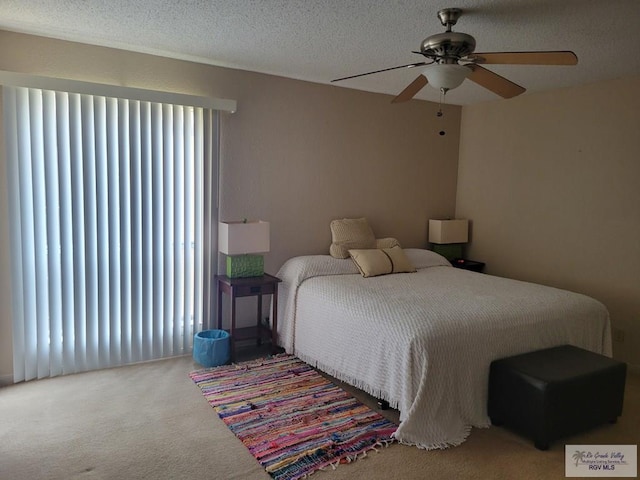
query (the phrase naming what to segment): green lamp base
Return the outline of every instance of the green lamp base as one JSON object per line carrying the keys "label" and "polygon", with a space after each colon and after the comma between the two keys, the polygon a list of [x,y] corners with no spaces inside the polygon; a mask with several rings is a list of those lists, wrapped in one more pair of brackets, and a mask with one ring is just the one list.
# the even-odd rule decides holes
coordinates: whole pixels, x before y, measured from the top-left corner
{"label": "green lamp base", "polygon": [[227,256],[226,265],[226,275],[230,278],[236,278],[255,277],[264,275],[264,260],[262,255],[235,255],[233,256]]}
{"label": "green lamp base", "polygon": [[456,258],[463,258],[462,249],[462,244],[432,244],[432,251],[441,255],[450,261]]}

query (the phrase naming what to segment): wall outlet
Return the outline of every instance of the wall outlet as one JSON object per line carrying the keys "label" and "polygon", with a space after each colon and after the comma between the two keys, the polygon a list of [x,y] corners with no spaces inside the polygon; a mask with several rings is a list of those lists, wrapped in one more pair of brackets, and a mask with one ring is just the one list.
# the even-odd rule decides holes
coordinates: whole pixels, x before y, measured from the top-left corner
{"label": "wall outlet", "polygon": [[612,337],[613,341],[620,343],[623,343],[625,338],[625,334],[624,330],[619,328],[613,327],[612,330]]}

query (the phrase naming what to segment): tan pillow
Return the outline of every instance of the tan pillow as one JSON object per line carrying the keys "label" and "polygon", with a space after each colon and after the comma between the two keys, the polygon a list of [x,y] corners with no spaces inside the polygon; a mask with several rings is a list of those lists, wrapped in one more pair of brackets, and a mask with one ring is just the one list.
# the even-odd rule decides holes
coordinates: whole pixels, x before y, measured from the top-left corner
{"label": "tan pillow", "polygon": [[355,249],[349,250],[349,254],[358,267],[363,277],[369,277],[394,273],[399,273],[416,272],[415,267],[410,263],[401,247],[395,246],[391,248],[377,249]]}
{"label": "tan pillow", "polygon": [[396,238],[390,237],[386,237],[388,238],[384,238],[376,239],[376,247],[374,248],[382,249],[387,248],[391,248],[395,246],[401,246],[399,242]]}
{"label": "tan pillow", "polygon": [[332,243],[330,247],[330,256],[337,258],[349,258],[349,249],[370,249],[376,247],[376,241],[375,236],[366,218],[348,219],[334,219],[330,224],[332,236]]}

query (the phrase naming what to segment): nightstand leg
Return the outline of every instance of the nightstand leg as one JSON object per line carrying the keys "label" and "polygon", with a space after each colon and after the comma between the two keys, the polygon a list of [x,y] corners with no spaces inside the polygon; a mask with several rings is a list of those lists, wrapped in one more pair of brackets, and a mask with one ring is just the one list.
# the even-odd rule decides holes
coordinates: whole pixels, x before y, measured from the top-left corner
{"label": "nightstand leg", "polygon": [[218,290],[217,295],[217,326],[218,330],[222,330],[222,293],[223,295],[222,286],[221,284],[218,280],[218,284],[217,286]]}
{"label": "nightstand leg", "polygon": [[231,327],[230,331],[231,335],[230,344],[230,351],[231,361],[234,362],[235,360],[235,343],[236,337],[235,339],[236,319],[236,300],[233,290],[231,296]]}
{"label": "nightstand leg", "polygon": [[271,319],[272,323],[271,328],[271,332],[272,336],[271,341],[271,346],[272,354],[277,354],[277,323],[278,301],[278,286],[277,282],[274,286],[274,292],[272,296],[272,306]]}
{"label": "nightstand leg", "polygon": [[256,332],[257,338],[256,343],[259,347],[262,343],[261,326],[262,304],[262,294],[258,294],[257,305],[257,327]]}

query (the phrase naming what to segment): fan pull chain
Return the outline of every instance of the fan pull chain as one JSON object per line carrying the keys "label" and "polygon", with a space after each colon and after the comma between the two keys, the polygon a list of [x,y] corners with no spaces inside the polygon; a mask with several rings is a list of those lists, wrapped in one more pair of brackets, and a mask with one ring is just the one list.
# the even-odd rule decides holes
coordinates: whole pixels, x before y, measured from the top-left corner
{"label": "fan pull chain", "polygon": [[[443,117],[444,114],[442,110],[442,106],[445,102],[446,98],[445,99],[447,90],[441,87],[440,92],[439,108],[436,115],[440,118]],[[443,130],[442,129],[439,133],[440,136],[443,136],[447,133]]]}
{"label": "fan pull chain", "polygon": [[446,96],[447,89],[441,88],[440,90],[439,109],[437,113],[437,117],[441,117],[445,114],[442,111],[442,105],[445,104]]}

